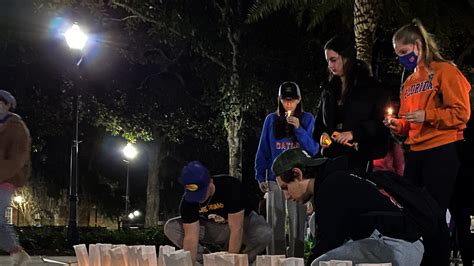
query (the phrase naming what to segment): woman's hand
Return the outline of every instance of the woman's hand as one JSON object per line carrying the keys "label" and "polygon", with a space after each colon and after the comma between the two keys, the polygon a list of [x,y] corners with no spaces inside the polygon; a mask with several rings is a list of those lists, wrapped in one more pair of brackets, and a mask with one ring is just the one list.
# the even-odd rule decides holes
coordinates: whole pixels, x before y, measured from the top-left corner
{"label": "woman's hand", "polygon": [[286,118],[287,123],[294,125],[295,129],[300,127],[300,122],[298,118],[294,116],[291,116],[291,115]]}
{"label": "woman's hand", "polygon": [[390,130],[394,131],[397,127],[399,123],[399,119],[390,117],[386,117],[383,121],[384,125],[390,129]]}
{"label": "woman's hand", "polygon": [[406,121],[414,123],[423,123],[425,120],[425,110],[416,110],[418,111],[403,113],[405,114],[400,114],[400,117],[405,119]]}
{"label": "woman's hand", "polygon": [[259,185],[260,190],[264,193],[268,191],[268,182],[266,181],[262,181],[264,182],[260,182]]}
{"label": "woman's hand", "polygon": [[343,145],[351,145],[350,141],[354,140],[353,139],[353,135],[352,131],[346,131],[339,133],[336,137],[335,135],[334,140],[338,143],[342,144]]}

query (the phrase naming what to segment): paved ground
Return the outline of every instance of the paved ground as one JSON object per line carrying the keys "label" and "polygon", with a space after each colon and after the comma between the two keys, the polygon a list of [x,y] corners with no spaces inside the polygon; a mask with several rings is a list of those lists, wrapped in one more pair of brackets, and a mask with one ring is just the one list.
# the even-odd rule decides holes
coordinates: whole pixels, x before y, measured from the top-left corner
{"label": "paved ground", "polygon": [[[65,257],[61,257],[49,256],[45,257],[45,258],[63,262],[65,263],[61,264],[48,262],[43,262],[40,256],[32,256],[32,261],[27,265],[32,266],[50,266],[69,265],[74,266],[78,265],[73,262],[76,262],[76,257],[72,256]],[[0,266],[7,266],[12,265],[9,256],[0,256]]]}

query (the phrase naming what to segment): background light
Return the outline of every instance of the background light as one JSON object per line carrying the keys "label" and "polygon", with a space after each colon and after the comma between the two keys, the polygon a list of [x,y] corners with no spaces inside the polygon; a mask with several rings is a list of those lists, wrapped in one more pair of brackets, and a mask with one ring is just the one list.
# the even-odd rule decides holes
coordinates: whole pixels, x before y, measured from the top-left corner
{"label": "background light", "polygon": [[23,200],[22,196],[15,196],[14,199],[15,202],[19,204],[21,204]]}
{"label": "background light", "polygon": [[73,24],[71,28],[67,30],[65,34],[64,34],[66,41],[68,45],[71,49],[75,49],[82,50],[84,47],[86,43],[88,38],[87,35],[82,32],[78,24]]}
{"label": "background light", "polygon": [[135,147],[130,143],[126,143],[128,144],[124,147],[123,152],[124,156],[128,159],[134,159],[138,153],[138,152]]}

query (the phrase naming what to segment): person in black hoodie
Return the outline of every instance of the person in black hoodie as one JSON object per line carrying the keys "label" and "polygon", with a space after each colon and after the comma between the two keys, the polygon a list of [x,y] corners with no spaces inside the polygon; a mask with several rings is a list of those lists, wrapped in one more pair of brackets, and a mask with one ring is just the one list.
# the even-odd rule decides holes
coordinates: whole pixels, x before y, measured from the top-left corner
{"label": "person in black hoodie", "polygon": [[318,266],[320,261],[328,261],[333,259],[344,260],[351,260],[354,265],[360,263],[384,263],[391,262],[393,266],[410,265],[419,265],[422,259],[424,247],[420,240],[421,233],[414,221],[406,217],[398,200],[385,190],[347,170],[347,157],[341,157],[333,159],[321,158],[312,158],[303,150],[298,148],[285,151],[276,158],[272,166],[272,170],[277,178],[278,185],[285,195],[286,199],[303,203],[311,200],[316,214],[315,224],[317,229],[315,245],[310,256],[307,260],[308,264]]}
{"label": "person in black hoodie", "polygon": [[330,74],[329,81],[322,85],[322,91],[314,129],[313,138],[322,146],[321,153],[324,157],[334,158],[340,156],[347,156],[350,169],[360,173],[364,173],[372,170],[372,160],[384,157],[388,149],[389,132],[383,124],[384,114],[384,106],[387,100],[386,94],[377,80],[372,77],[369,66],[362,61],[356,59],[354,44],[345,38],[336,35],[326,43],[324,48]]}

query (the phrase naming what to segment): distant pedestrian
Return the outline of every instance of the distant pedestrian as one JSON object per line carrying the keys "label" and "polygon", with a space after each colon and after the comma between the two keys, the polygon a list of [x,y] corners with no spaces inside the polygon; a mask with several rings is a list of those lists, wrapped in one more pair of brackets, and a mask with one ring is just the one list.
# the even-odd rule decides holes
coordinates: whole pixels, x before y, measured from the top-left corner
{"label": "distant pedestrian", "polygon": [[7,224],[4,216],[6,209],[10,204],[13,193],[17,188],[25,185],[30,174],[30,153],[31,141],[28,129],[25,124],[19,116],[12,111],[16,108],[16,101],[12,94],[4,90],[0,90],[0,212],[2,215],[0,217],[0,249],[10,253],[14,265],[25,265],[30,261],[30,257],[19,244],[16,234],[9,224]]}

